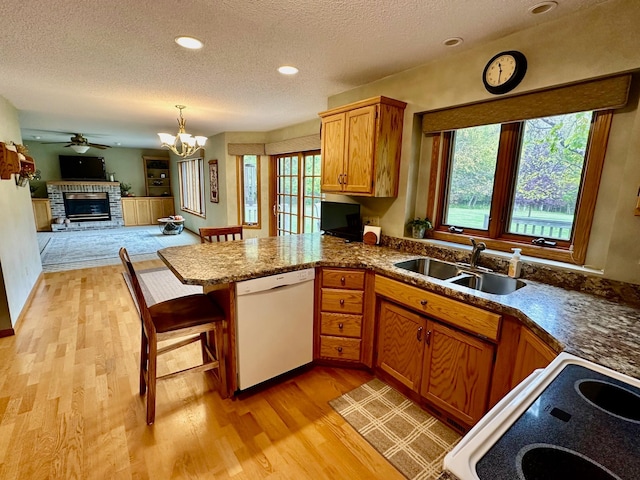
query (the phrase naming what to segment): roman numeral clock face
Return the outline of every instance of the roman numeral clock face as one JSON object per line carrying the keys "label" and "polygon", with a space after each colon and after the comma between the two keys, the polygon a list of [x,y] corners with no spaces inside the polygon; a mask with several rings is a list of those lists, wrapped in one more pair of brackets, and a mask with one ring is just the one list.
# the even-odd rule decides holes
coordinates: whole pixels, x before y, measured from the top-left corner
{"label": "roman numeral clock face", "polygon": [[526,58],[521,52],[515,51],[506,51],[497,54],[486,64],[483,74],[483,82],[486,90],[493,94],[503,94],[508,92],[515,88],[522,80],[526,72],[527,66]]}

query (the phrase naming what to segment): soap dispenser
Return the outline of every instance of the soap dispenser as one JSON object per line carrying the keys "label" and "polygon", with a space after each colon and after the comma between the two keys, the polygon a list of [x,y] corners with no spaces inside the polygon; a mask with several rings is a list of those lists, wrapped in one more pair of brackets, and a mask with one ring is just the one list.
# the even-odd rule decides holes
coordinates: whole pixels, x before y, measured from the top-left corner
{"label": "soap dispenser", "polygon": [[508,273],[509,277],[516,278],[520,277],[521,269],[521,259],[520,255],[521,249],[519,248],[513,248],[513,254],[510,260],[509,264]]}

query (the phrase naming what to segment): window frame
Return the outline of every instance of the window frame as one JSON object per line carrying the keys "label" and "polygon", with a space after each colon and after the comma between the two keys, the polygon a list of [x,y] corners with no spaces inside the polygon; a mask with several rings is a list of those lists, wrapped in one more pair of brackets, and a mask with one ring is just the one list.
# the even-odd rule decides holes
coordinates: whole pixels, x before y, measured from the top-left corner
{"label": "window frame", "polygon": [[[236,162],[237,195],[238,199],[238,223],[244,227],[242,228],[255,229],[261,229],[261,160],[261,155],[253,154],[249,155],[236,155]],[[257,216],[257,223],[250,223],[245,220],[244,188],[246,180],[244,173],[244,156],[256,156],[256,174]]]}
{"label": "window frame", "polygon": [[[320,170],[317,175],[312,175],[311,178],[316,177],[321,179],[322,167],[322,163],[321,150],[315,149],[306,151],[285,153],[270,156],[271,164],[270,174],[271,178],[270,185],[270,200],[272,207],[272,212],[270,224],[270,235],[274,236],[278,236],[280,230],[286,231],[290,234],[295,234],[304,233],[304,218],[316,218],[312,216],[306,217],[304,209],[304,199],[310,197],[305,195],[304,186],[305,176],[304,167],[305,158],[309,156],[315,157],[316,155],[320,156],[321,163]],[[286,230],[278,228],[278,208],[277,210],[278,182],[280,177],[278,174],[278,160],[285,157],[297,158],[298,165],[297,172],[298,187],[297,198],[297,206],[298,210],[296,231],[300,233],[290,232]],[[325,194],[321,190],[319,199],[323,199]]]}
{"label": "window frame", "polygon": [[506,231],[516,179],[518,161],[525,121],[502,123],[488,231],[467,228],[461,233],[450,232],[443,221],[453,143],[453,131],[441,132],[433,138],[431,165],[431,179],[429,185],[427,215],[432,214],[435,239],[457,243],[469,244],[471,237],[485,242],[489,248],[508,252],[515,247],[522,249],[523,254],[541,258],[584,265],[599,186],[613,114],[613,110],[593,111],[589,133],[581,183],[578,194],[571,239],[567,241],[552,239],[557,242],[555,247],[538,246],[531,243],[533,237],[510,233]]}
{"label": "window frame", "polygon": [[[178,173],[178,180],[180,200],[180,207],[182,211],[204,218],[206,218],[206,203],[204,183],[204,155],[182,159],[177,161]],[[191,185],[186,185],[188,181]]]}

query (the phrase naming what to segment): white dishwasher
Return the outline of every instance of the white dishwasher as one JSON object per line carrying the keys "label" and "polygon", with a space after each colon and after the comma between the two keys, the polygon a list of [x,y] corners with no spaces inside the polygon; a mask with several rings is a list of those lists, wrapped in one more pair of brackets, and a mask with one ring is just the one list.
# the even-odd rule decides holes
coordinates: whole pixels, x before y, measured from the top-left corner
{"label": "white dishwasher", "polygon": [[243,390],[309,363],[313,361],[313,314],[315,269],[309,268],[240,282],[236,284],[237,303],[236,322],[236,338],[238,389]]}

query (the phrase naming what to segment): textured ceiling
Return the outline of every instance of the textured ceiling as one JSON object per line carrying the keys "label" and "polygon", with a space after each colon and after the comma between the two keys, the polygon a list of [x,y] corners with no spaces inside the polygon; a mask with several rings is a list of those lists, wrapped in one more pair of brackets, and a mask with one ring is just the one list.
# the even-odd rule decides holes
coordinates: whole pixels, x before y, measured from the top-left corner
{"label": "textured ceiling", "polygon": [[[266,131],[313,119],[327,105],[327,97],[434,59],[585,8],[603,0],[558,0],[559,7],[547,14],[534,16],[527,11],[537,0],[222,0],[216,1],[194,0],[95,0],[47,2],[31,0],[0,0],[4,20],[0,35],[0,93],[19,110],[23,140],[64,141],[74,132],[84,133],[91,142],[130,147],[159,147],[156,131],[176,132],[177,103],[186,105],[187,132],[207,136],[226,131]],[[189,52],[173,43],[177,35],[192,35],[205,43],[203,50]],[[281,76],[275,69],[282,64],[296,65],[301,73],[292,77]],[[456,36],[463,37],[466,42],[453,49],[441,45],[444,39]]]}

